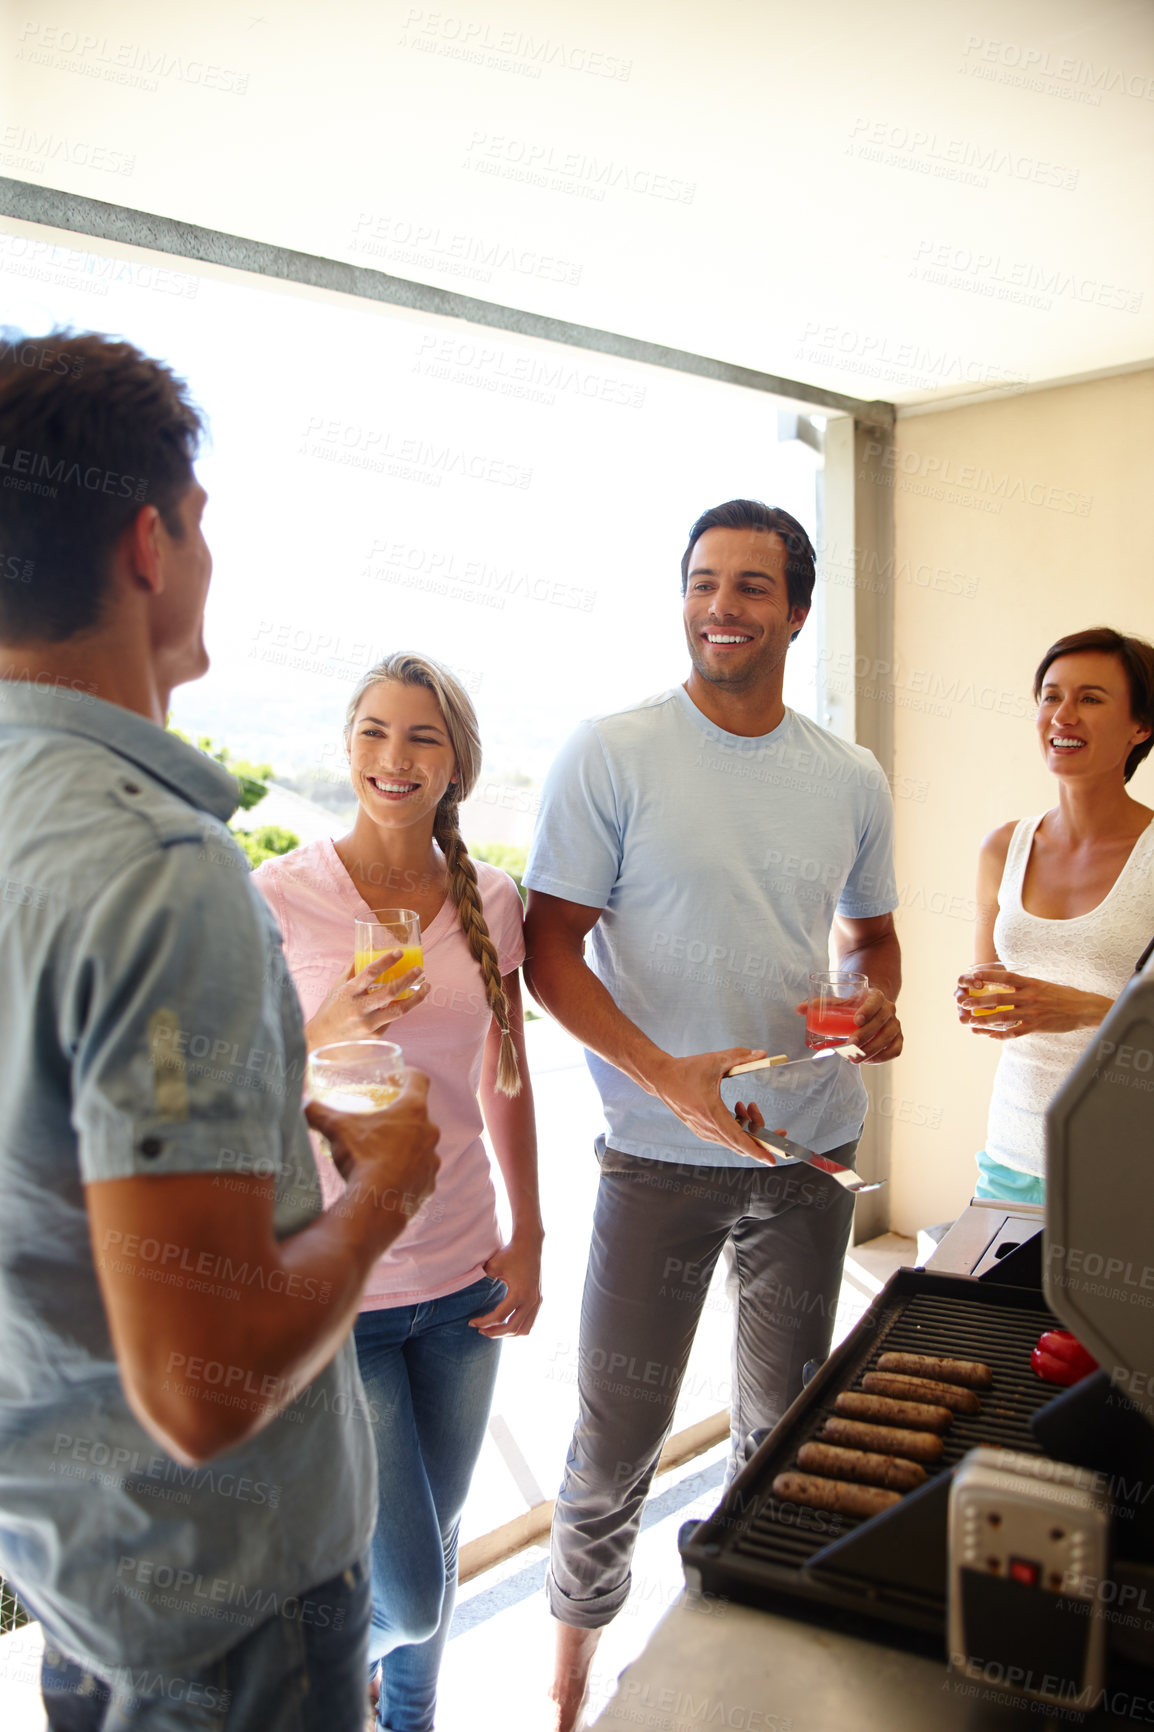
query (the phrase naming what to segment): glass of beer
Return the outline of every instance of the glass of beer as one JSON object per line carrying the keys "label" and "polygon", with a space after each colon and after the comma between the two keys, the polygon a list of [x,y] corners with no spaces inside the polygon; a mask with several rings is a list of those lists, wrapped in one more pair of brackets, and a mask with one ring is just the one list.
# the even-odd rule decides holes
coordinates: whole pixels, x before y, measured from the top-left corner
{"label": "glass of beer", "polygon": [[403,1055],[399,1045],[385,1040],[366,1039],[330,1044],[315,1049],[308,1057],[308,1095],[339,1112],[364,1113],[379,1110],[398,1097],[403,1083]]}
{"label": "glass of beer", "polygon": [[825,971],[810,973],[805,1039],[808,1048],[818,1050],[852,1043],[856,1036],[855,1014],[861,1006],[869,989],[868,977],[860,973],[845,971]]}
{"label": "glass of beer", "polygon": [[[359,973],[384,953],[400,947],[402,954],[399,960],[383,969],[375,978],[375,985],[397,978],[424,963],[418,914],[408,909],[386,909],[376,911],[372,920],[359,919],[355,920],[355,972]],[[398,1001],[412,996],[413,988],[409,987],[397,995]]]}

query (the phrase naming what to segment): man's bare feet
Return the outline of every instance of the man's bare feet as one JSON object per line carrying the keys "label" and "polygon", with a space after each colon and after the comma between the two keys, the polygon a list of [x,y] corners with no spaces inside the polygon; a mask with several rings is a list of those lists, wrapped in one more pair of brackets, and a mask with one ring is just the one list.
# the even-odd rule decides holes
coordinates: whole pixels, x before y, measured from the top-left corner
{"label": "man's bare feet", "polygon": [[558,1623],[554,1679],[548,1695],[555,1716],[550,1723],[550,1732],[575,1732],[580,1725],[582,1709],[587,1697],[589,1675],[601,1632],[600,1628],[587,1630]]}

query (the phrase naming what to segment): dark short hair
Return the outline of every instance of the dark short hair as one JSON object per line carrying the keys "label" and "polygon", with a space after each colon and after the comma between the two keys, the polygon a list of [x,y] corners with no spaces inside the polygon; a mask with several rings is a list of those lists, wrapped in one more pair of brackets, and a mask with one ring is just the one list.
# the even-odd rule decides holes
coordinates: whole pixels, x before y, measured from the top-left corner
{"label": "dark short hair", "polygon": [[96,627],[102,614],[113,552],[121,536],[145,504],[156,506],[170,535],[180,536],[179,504],[194,482],[193,465],[204,424],[184,385],[165,364],[148,357],[125,340],[58,329],[35,339],[7,330],[0,339],[0,639],[13,644],[35,640],[61,641]]}
{"label": "dark short hair", "polygon": [[716,528],[753,530],[777,534],[785,545],[787,556],[786,568],[787,594],[790,607],[810,608],[815,579],[815,552],[807,533],[799,522],[783,509],[767,507],[762,501],[735,499],[705,511],[693,524],[681,563],[682,595],[686,593],[691,555],[697,540],[709,530]]}
{"label": "dark short hair", "polygon": [[[1036,702],[1040,697],[1046,673],[1055,660],[1065,655],[1092,652],[1108,653],[1121,662],[1128,677],[1131,713],[1135,721],[1154,730],[1154,645],[1141,638],[1121,633],[1112,628],[1102,626],[1067,635],[1056,641],[1046,652],[1035,673],[1033,691]],[[1124,781],[1128,782],[1139,765],[1154,747],[1154,731],[1151,736],[1133,747],[1127,758],[1124,770]]]}

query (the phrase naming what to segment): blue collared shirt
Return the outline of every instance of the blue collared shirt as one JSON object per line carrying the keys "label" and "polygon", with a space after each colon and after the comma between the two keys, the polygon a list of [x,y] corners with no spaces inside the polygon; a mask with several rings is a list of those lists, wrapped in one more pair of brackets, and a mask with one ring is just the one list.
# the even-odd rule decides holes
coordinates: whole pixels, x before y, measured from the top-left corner
{"label": "blue collared shirt", "polygon": [[[225,1290],[240,1311],[263,1271],[184,1244],[179,1219],[165,1238],[133,1246],[90,1244],[85,1185],[140,1175],[211,1173],[223,1213],[241,1203],[254,1174],[276,1175],[276,1236],[292,1236],[320,1214],[320,1193],[301,1108],[305,1048],[301,1018],[274,921],[224,823],[237,801],[232,776],[143,717],[71,687],[0,681],[0,1466],[0,1566],[62,1650],[95,1668],[208,1663],[277,1610],[320,1623],[325,1610],[296,1597],[347,1567],[367,1546],[376,1513],[375,1457],[353,1345],[348,1342],[299,1398],[245,1446],[200,1468],[181,1468],[136,1421],[125,1401],[93,1259],[132,1252],[165,1287]],[[218,1359],[172,1366],[172,1377],[229,1406],[262,1406],[270,1395],[232,1363],[223,1340]]]}

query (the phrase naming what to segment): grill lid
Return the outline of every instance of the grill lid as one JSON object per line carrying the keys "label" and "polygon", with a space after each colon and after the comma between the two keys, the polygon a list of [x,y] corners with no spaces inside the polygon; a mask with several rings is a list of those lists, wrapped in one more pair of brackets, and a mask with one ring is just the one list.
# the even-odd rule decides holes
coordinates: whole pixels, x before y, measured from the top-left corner
{"label": "grill lid", "polygon": [[1154,955],[1117,1001],[1047,1110],[1046,1297],[1056,1313],[1154,1425],[1154,1189],[1150,1168],[1154,1155]]}

